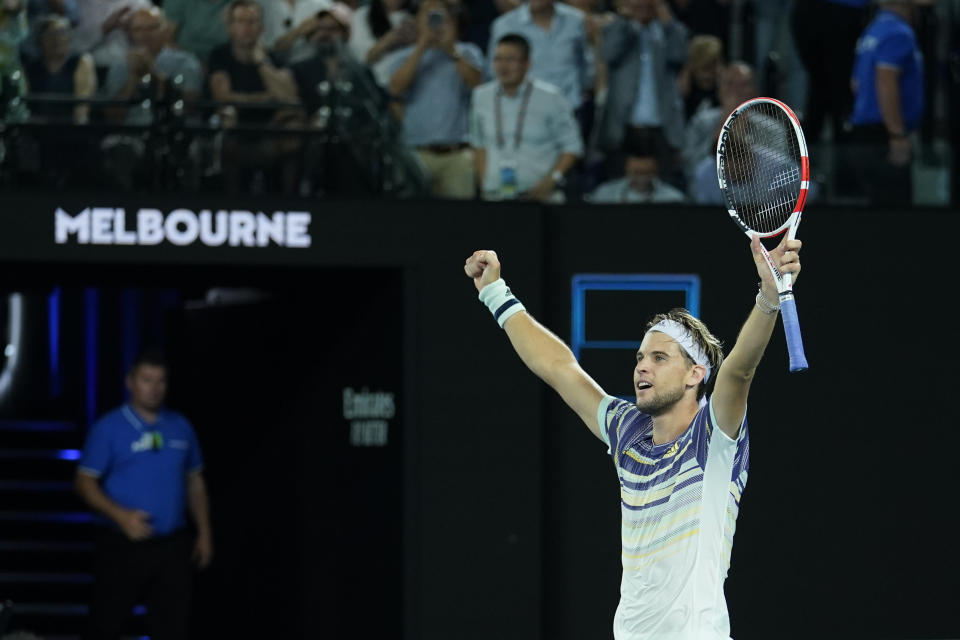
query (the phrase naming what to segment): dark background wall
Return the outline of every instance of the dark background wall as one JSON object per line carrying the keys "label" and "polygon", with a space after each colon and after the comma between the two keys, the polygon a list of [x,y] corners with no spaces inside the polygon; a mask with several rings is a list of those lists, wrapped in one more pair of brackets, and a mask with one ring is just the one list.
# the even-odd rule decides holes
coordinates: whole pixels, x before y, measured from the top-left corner
{"label": "dark background wall", "polygon": [[[329,278],[368,287],[371,268],[396,274],[404,303],[377,309],[378,322],[399,329],[404,345],[402,375],[404,417],[402,583],[371,597],[401,599],[404,635],[409,638],[608,638],[619,585],[619,511],[615,477],[602,443],[596,442],[557,397],[525,371],[461,270],[464,259],[476,248],[497,249],[505,278],[530,311],[567,341],[570,337],[570,278],[577,273],[694,273],[702,280],[701,317],[729,347],[751,306],[757,280],[745,238],[714,209],[593,207],[588,209],[436,203],[314,203],[310,248],[115,247],[53,244],[53,212],[58,205],[72,212],[87,206],[189,208],[230,206],[221,202],[105,200],[10,197],[0,202],[0,281],[9,291],[73,280],[77,285],[107,282],[122,270],[126,282],[220,282],[226,272],[238,283],[268,276],[295,284],[298,303],[323,311],[331,308]],[[940,276],[953,272],[949,240],[960,227],[952,212],[817,209],[807,212],[799,237],[807,242],[797,296],[811,371],[789,375],[781,330],[775,335],[752,391],[749,410],[753,450],[750,479],[742,504],[727,592],[735,638],[806,637],[940,638],[960,635],[952,604],[960,591],[958,555],[953,547],[953,452],[959,443],[949,395],[957,381],[955,323]],[[628,378],[632,362],[612,354],[591,372],[612,392],[618,375]],[[910,218],[938,231],[936,240],[909,236],[902,221]],[[304,203],[270,202],[268,210],[303,210]],[[639,342],[646,317],[637,317],[635,338]],[[357,347],[373,372],[380,364]]]}

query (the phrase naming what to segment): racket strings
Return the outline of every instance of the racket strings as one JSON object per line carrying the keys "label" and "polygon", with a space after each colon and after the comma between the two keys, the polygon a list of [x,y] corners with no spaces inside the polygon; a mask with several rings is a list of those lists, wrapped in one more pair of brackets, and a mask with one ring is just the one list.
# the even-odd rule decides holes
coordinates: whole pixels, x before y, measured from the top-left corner
{"label": "racket strings", "polygon": [[793,212],[801,191],[801,151],[795,132],[788,115],[776,105],[768,103],[756,103],[746,107],[729,125],[724,146],[726,156],[723,167],[728,202],[747,226],[761,233],[769,233],[781,227]]}

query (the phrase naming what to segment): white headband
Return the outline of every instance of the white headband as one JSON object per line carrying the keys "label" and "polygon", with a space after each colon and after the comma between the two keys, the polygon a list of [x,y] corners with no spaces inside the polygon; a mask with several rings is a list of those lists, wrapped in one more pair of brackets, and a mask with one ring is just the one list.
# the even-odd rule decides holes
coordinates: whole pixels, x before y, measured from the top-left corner
{"label": "white headband", "polygon": [[689,330],[679,323],[673,320],[666,319],[651,327],[649,331],[655,331],[663,333],[674,339],[686,352],[693,360],[697,364],[706,367],[706,374],[704,378],[704,382],[708,381],[711,374],[711,368],[709,360],[705,352],[694,338]]}

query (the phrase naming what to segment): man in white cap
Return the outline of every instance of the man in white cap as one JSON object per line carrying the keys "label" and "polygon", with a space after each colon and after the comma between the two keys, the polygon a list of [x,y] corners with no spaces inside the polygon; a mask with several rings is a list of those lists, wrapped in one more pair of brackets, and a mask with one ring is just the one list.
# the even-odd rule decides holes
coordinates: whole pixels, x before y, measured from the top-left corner
{"label": "man in white cap", "polygon": [[[720,343],[700,321],[681,308],[652,318],[638,351],[633,374],[635,404],[609,395],[581,368],[567,345],[531,317],[500,276],[500,264],[494,251],[477,251],[466,261],[465,270],[524,363],[558,393],[594,434],[608,446],[621,484],[622,577],[621,598],[613,623],[614,640],[728,640],[730,626],[723,588],[729,564],[739,500],[747,479],[749,444],[745,411],[750,384],[776,323],[778,293],[774,278],[765,261],[759,239],[755,236],[750,246],[761,284],[751,311],[730,353],[724,358]],[[769,255],[782,273],[799,274],[799,240],[785,240]]]}

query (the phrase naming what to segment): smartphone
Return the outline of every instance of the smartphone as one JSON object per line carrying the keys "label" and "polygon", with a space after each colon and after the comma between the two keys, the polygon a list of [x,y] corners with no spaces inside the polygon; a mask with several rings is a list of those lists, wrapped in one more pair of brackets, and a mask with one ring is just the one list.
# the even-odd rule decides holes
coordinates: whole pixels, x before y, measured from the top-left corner
{"label": "smartphone", "polygon": [[442,28],[446,21],[446,14],[441,10],[431,10],[428,14],[428,26],[432,29],[438,29]]}

